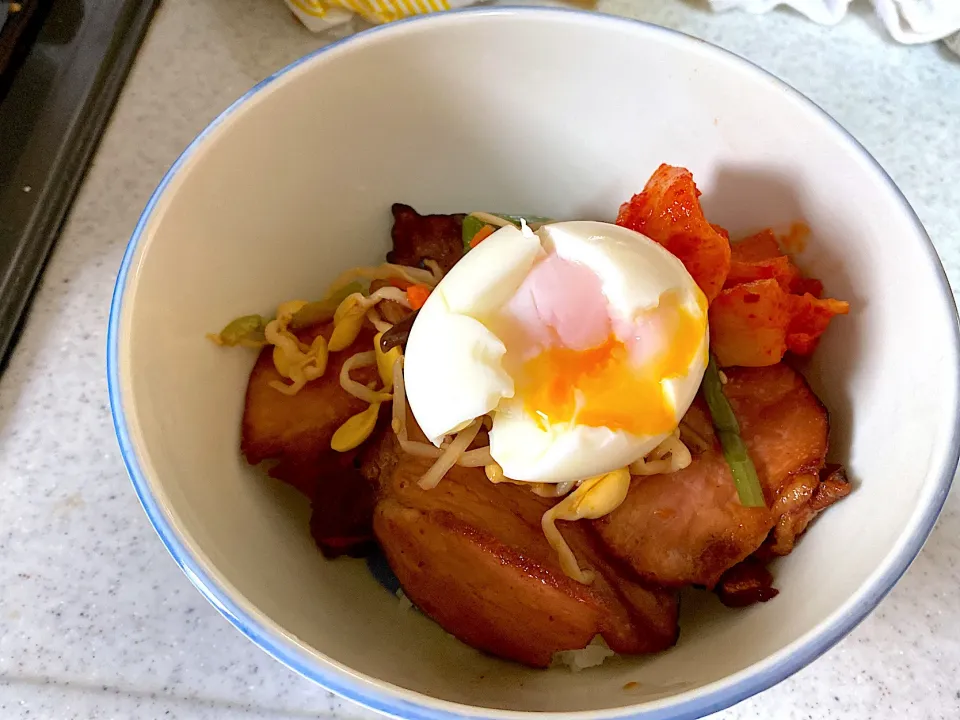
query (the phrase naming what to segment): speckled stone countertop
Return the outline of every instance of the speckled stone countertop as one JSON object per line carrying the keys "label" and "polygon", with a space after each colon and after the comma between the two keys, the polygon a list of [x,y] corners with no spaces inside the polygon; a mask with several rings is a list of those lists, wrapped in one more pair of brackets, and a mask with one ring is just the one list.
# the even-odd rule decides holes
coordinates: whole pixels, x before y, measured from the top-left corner
{"label": "speckled stone countertop", "polygon": [[[151,191],[180,151],[209,120],[257,81],[322,43],[294,22],[279,0],[167,0],[161,8],[51,261],[22,336],[0,385],[0,718],[181,718],[207,720],[224,718],[371,717],[370,713],[337,699],[274,662],[230,627],[190,584],[159,542],[138,504],[119,457],[108,409],[104,364],[105,331],[110,295],[124,246]],[[939,46],[901,47],[888,42],[865,9],[827,30],[786,11],[759,17],[737,14],[711,15],[695,0],[605,0],[600,8],[677,28],[733,50],[787,80],[830,112],[872,152],[905,192],[935,242],[955,288],[960,286],[960,61]],[[924,551],[895,590],[856,631],[818,661],[781,685],[714,717],[722,719],[824,720],[953,719],[960,717],[960,505],[955,493]]]}

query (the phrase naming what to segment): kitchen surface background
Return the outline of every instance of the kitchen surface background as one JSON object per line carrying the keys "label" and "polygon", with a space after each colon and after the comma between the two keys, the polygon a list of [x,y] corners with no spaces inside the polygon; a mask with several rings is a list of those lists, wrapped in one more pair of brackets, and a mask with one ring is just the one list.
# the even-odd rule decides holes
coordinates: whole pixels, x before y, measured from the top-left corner
{"label": "kitchen surface background", "polygon": [[[160,9],[44,277],[24,332],[0,381],[0,718],[186,718],[190,720],[232,718],[373,717],[355,705],[340,701],[274,662],[234,630],[196,591],[168,555],[141,511],[121,463],[109,415],[104,365],[106,319],[115,276],[128,235],[155,185],[186,144],[223,108],[258,81],[324,42],[298,24],[279,0],[165,0]],[[955,288],[960,285],[960,60],[940,45],[903,48],[883,36],[866,3],[854,3],[851,15],[835,28],[822,28],[786,10],[759,17],[736,13],[713,15],[700,2],[677,0],[601,0],[599,8],[673,27],[733,50],[788,81],[831,113],[867,147],[904,191],[936,244]],[[895,590],[861,626],[820,660],[779,686],[714,717],[723,720],[960,718],[960,502],[954,493],[924,551]]]}

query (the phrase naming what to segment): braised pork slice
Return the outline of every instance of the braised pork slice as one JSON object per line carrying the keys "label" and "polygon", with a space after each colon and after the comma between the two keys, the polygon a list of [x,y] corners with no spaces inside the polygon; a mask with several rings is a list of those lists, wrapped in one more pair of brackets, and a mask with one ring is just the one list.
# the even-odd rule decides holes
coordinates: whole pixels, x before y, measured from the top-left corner
{"label": "braised pork slice", "polygon": [[800,375],[783,363],[763,368],[730,368],[725,371],[728,379],[723,388],[739,420],[741,432],[757,470],[767,503],[767,508],[747,508],[740,505],[733,479],[716,438],[705,406],[699,397],[685,417],[684,425],[702,446],[689,467],[676,473],[634,478],[625,502],[611,514],[591,523],[606,547],[617,557],[630,565],[646,582],[674,587],[692,584],[713,588],[724,572],[757,550],[780,516],[774,508],[782,489],[801,476],[817,476],[825,461],[828,427],[827,412]]}
{"label": "braised pork slice", "polygon": [[787,484],[775,509],[777,513],[777,521],[766,542],[759,552],[763,557],[788,555],[793,549],[798,539],[815,517],[828,507],[849,494],[852,489],[843,468],[838,465],[829,465],[818,474],[802,474]]}
{"label": "braised pork slice", "polygon": [[[377,491],[377,485],[366,477],[360,470],[364,451],[341,453],[331,450],[318,461],[320,472],[316,474],[311,501],[312,512],[310,522],[311,535],[325,558],[332,559],[342,556],[361,557],[368,555],[377,548],[372,523]],[[385,426],[382,431],[390,431]]]}
{"label": "braised pork slice", "polygon": [[[295,396],[286,396],[269,385],[271,381],[288,382],[275,369],[272,357],[273,347],[263,348],[248,380],[242,424],[241,450],[249,462],[255,465],[267,460],[277,461],[269,471],[272,476],[290,483],[309,497],[313,496],[317,479],[328,465],[320,459],[330,451],[330,441],[337,428],[351,416],[367,408],[367,403],[345,392],[339,384],[339,374],[345,360],[355,353],[372,349],[374,332],[372,328],[364,328],[353,345],[340,352],[331,353],[324,376],[308,383]],[[329,324],[299,333],[299,339],[308,344],[321,332],[329,339],[333,327]],[[357,381],[366,382],[377,379],[376,368],[357,368],[352,375]]]}
{"label": "braised pork slice", "polygon": [[553,501],[539,498],[526,488],[489,482],[480,468],[453,468],[434,490],[422,490],[417,483],[431,461],[399,454],[395,439],[389,434],[363,468],[368,475],[381,478],[380,498],[374,514],[374,531],[393,570],[411,601],[449,632],[473,647],[536,667],[545,667],[556,651],[582,648],[600,633],[612,650],[622,653],[655,652],[672,646],[678,637],[676,593],[642,586],[627,567],[618,568],[606,558],[583,526],[565,522],[562,530],[582,566],[598,572],[593,585],[582,585],[564,574],[539,525],[543,513]]}
{"label": "braised pork slice", "polygon": [[743,607],[760,602],[766,602],[778,594],[778,590],[772,587],[773,577],[764,563],[754,557],[750,556],[725,572],[721,577],[715,588],[716,593],[723,604],[729,607]]}
{"label": "braised pork slice", "polygon": [[391,234],[394,249],[387,254],[387,262],[416,267],[421,265],[422,261],[428,259],[436,261],[445,273],[463,256],[462,225],[465,214],[443,215],[421,215],[410,206],[397,203],[392,206],[394,221]]}

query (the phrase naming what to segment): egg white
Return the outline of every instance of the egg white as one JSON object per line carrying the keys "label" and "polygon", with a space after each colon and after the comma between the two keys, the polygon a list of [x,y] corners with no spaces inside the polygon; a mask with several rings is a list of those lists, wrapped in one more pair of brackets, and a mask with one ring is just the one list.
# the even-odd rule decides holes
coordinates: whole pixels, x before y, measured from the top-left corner
{"label": "egg white", "polygon": [[514,382],[501,365],[506,349],[502,341],[483,324],[515,291],[543,251],[539,238],[529,231],[524,232],[508,225],[489,236],[454,266],[428,298],[414,323],[405,349],[404,376],[408,401],[415,418],[428,439],[438,446],[445,436],[462,428],[474,419],[495,409],[502,398],[513,398]]}

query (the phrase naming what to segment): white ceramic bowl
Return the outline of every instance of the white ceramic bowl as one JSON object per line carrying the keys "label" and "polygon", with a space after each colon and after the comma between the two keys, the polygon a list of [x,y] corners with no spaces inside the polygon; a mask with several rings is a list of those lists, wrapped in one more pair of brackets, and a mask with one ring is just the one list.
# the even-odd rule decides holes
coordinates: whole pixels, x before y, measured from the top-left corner
{"label": "white ceramic bowl", "polygon": [[[741,59],[679,33],[611,17],[549,10],[483,10],[432,16],[371,31],[311,55],[263,82],[211,124],[172,167],[146,208],[123,260],[110,319],[108,370],[113,411],[124,458],[146,512],[173,556],[205,596],[247,636],[277,659],[335,692],[392,715],[433,720],[457,717],[520,718],[536,710],[589,718],[691,718],[715,711],[777,682],[817,657],[863,619],[902,574],[927,537],[951,483],[958,459],[958,325],[953,299],[934,250],[906,200],[866,151],[810,101]],[[239,419],[252,353],[216,349],[203,335],[239,313],[269,312],[283,299],[318,296],[341,268],[378,261],[388,246],[389,205],[398,200],[435,213],[479,209],[608,220],[662,161],[693,169],[709,218],[736,233],[804,219],[814,231],[800,263],[853,307],[827,334],[808,374],[832,413],[833,452],[848,465],[857,486],[853,495],[826,513],[775,571],[780,594],[773,602],[732,612],[702,593],[685,597],[680,644],[658,656],[627,658],[572,676],[564,670],[538,671],[488,658],[458,643],[418,613],[403,614],[358,561],[324,562],[308,534],[306,502],[245,464],[238,451]]]}

